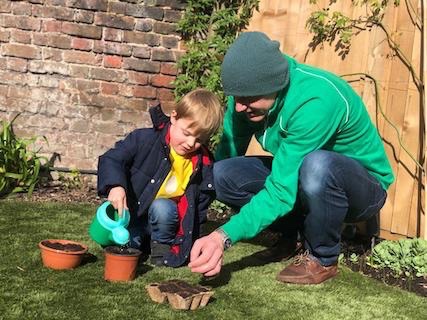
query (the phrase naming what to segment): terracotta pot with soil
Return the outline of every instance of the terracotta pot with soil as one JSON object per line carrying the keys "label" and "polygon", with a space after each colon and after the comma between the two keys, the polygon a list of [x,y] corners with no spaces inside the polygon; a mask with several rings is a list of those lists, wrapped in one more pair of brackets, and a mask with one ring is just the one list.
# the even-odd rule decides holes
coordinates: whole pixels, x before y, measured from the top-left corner
{"label": "terracotta pot with soil", "polygon": [[88,251],[88,247],[84,244],[69,240],[57,239],[48,239],[40,242],[38,245],[41,251],[42,262],[44,266],[49,268],[59,270],[68,269],[72,269],[77,267],[81,264],[83,257]]}
{"label": "terracotta pot with soil", "polygon": [[131,248],[127,248],[116,246],[105,247],[104,254],[105,252],[105,258],[104,279],[108,281],[130,281],[134,280],[136,276],[136,272],[141,251],[136,249]]}

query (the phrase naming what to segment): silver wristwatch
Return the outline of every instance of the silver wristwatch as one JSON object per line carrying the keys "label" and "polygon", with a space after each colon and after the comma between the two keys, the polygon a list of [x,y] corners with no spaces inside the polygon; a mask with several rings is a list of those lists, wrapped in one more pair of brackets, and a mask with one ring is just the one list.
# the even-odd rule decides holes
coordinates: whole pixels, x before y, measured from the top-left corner
{"label": "silver wristwatch", "polygon": [[222,230],[224,229],[219,228],[215,230],[217,232],[222,235],[223,241],[224,250],[226,250],[232,246],[232,242],[228,235]]}

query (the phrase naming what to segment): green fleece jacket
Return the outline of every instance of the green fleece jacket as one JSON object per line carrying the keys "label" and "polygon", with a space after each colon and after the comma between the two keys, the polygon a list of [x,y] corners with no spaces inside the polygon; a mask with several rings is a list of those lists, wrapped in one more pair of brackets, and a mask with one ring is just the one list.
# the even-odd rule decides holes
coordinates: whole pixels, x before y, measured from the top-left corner
{"label": "green fleece jacket", "polygon": [[224,123],[223,135],[216,153],[217,160],[244,154],[253,134],[265,150],[273,154],[272,171],[266,180],[264,188],[258,193],[235,215],[222,228],[234,243],[242,239],[252,238],[280,217],[286,215],[293,207],[296,199],[299,169],[305,156],[311,152],[321,149],[336,152],[357,160],[377,179],[385,190],[395,180],[381,140],[361,99],[345,81],[332,73],[300,63],[290,57],[285,56],[289,63],[290,81],[289,85],[279,92],[277,97],[265,120],[261,123],[253,123],[248,120],[245,114],[236,112],[234,98],[229,96]]}

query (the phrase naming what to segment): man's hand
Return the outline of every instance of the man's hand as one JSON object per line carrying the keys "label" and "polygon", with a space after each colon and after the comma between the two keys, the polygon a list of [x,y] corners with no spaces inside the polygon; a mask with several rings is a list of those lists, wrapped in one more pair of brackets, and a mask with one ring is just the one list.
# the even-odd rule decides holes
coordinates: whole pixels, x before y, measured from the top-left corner
{"label": "man's hand", "polygon": [[128,210],[126,197],[126,193],[124,188],[120,186],[111,189],[108,195],[108,201],[110,201],[113,206],[118,212],[119,217],[123,216],[122,215],[123,209],[124,209]]}
{"label": "man's hand", "polygon": [[223,236],[215,231],[210,234],[195,241],[191,251],[189,267],[192,272],[205,274],[203,275],[207,276],[213,276],[219,273],[221,269],[223,258],[224,249]]}

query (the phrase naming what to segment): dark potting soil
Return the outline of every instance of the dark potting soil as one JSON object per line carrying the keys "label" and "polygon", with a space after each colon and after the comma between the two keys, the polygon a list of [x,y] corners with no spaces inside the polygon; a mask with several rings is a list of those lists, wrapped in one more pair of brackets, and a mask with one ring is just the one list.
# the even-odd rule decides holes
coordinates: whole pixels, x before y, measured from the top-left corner
{"label": "dark potting soil", "polygon": [[117,255],[124,255],[131,256],[140,255],[141,253],[141,251],[133,248],[130,248],[126,246],[110,246],[105,248],[105,250],[109,253]]}
{"label": "dark potting soil", "polygon": [[182,297],[183,298],[187,298],[193,295],[209,291],[209,289],[205,287],[198,285],[192,285],[184,281],[180,280],[173,279],[159,284],[158,289],[163,293],[175,293]]}
{"label": "dark potting soil", "polygon": [[[389,285],[398,287],[407,291],[413,292],[418,295],[425,297],[427,297],[427,277],[418,277],[414,274],[409,276],[405,275],[396,276],[392,270],[388,268],[380,269],[373,268],[366,263],[368,257],[371,253],[371,245],[370,241],[357,239],[359,240],[346,240],[342,242],[342,252],[344,256],[344,264],[352,270],[352,271],[361,273]],[[352,261],[351,257],[352,253],[357,255],[357,261]]]}
{"label": "dark potting soil", "polygon": [[71,243],[64,244],[57,242],[50,242],[52,241],[44,240],[46,241],[42,241],[42,244],[47,247],[58,250],[69,252],[76,252],[84,250],[85,248],[80,245]]}

